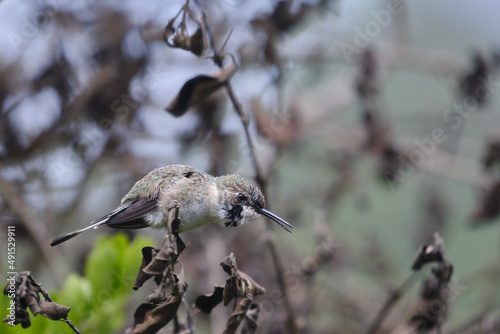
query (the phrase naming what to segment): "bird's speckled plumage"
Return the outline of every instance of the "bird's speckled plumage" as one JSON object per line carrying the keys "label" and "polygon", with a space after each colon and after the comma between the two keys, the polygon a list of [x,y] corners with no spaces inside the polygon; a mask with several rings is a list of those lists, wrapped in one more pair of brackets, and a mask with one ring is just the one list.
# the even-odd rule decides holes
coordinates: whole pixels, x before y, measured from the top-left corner
{"label": "bird's speckled plumage", "polygon": [[272,219],[288,231],[287,227],[293,228],[290,224],[265,209],[265,199],[259,189],[237,174],[233,174],[215,177],[195,168],[182,165],[170,165],[165,167],[157,168],[135,183],[127,195],[123,198],[119,207],[107,215],[92,222],[90,226],[73,232],[54,240],[51,244],[53,246],[65,241],[89,229],[107,225],[113,228],[121,229],[142,228],[146,227],[161,228],[166,226],[168,213],[166,209],[175,200],[179,205],[179,212],[180,224],[173,227],[175,233],[179,233],[189,231],[210,223],[217,223],[227,226],[238,226],[247,224],[262,214]]}
{"label": "bird's speckled plumage", "polygon": [[169,165],[169,166],[157,168],[152,171],[140,180],[136,182],[127,195],[122,199],[121,204],[126,204],[141,199],[150,200],[158,198],[162,190],[168,190],[178,182],[186,177],[198,182],[206,188],[207,184],[215,184],[215,178],[212,176],[198,169],[192,167],[181,165]]}

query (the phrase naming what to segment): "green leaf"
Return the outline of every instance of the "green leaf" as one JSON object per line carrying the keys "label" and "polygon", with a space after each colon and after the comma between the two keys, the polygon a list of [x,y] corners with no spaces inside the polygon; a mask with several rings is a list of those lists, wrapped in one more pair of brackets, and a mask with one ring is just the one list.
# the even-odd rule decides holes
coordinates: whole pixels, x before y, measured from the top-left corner
{"label": "green leaf", "polygon": [[[57,292],[48,292],[54,301],[71,308],[68,317],[83,333],[112,333],[121,330],[126,322],[125,310],[130,296],[135,292],[132,288],[141,263],[143,247],[154,245],[154,241],[150,238],[140,236],[131,241],[125,233],[118,233],[110,237],[106,235],[98,239],[91,253],[87,257],[85,265],[85,276],[83,277],[75,273],[68,275],[61,290]],[[19,326],[12,327],[5,324],[1,327],[1,333],[10,334],[20,333],[24,334],[35,333],[72,333],[67,325],[59,321],[51,321],[41,316],[34,316],[30,314],[31,325],[28,329],[24,329]],[[2,309],[6,309],[10,299],[6,296],[1,296],[0,303]]]}

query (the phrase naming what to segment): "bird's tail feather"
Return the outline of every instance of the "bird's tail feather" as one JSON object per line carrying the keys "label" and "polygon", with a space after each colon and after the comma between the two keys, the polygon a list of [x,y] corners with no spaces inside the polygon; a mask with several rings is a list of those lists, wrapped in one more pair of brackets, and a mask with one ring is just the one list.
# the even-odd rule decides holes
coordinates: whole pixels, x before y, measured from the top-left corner
{"label": "bird's tail feather", "polygon": [[106,218],[97,221],[86,227],[72,232],[57,238],[52,241],[50,245],[53,247],[59,244],[75,237],[81,233],[86,231],[90,229],[95,229],[100,227],[101,226],[106,224],[106,221],[110,218]]}

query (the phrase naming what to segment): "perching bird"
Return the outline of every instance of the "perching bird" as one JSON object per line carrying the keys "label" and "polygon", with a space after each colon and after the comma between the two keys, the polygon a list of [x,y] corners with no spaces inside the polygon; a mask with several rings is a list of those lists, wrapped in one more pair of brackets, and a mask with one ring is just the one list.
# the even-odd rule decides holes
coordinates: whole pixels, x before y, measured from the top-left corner
{"label": "perching bird", "polygon": [[168,207],[175,200],[179,206],[178,216],[181,223],[172,227],[174,234],[189,231],[210,223],[218,223],[228,227],[245,225],[262,215],[271,219],[289,232],[294,227],[276,215],[265,209],[265,198],[259,189],[237,174],[233,174],[215,177],[195,168],[182,165],[168,165],[154,170],[137,182],[122,200],[120,206],[112,212],[99,219],[91,222],[89,226],[62,236],[52,241],[51,246],[55,246],[76,236],[85,231],[98,228],[104,225],[118,229],[135,229],[149,227],[160,229],[168,224]]}

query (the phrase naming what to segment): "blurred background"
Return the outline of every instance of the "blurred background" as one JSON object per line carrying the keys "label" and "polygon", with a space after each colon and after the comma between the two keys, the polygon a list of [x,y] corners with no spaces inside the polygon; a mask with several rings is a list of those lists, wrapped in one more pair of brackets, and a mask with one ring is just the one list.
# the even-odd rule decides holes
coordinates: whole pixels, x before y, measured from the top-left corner
{"label": "blurred background", "polygon": [[[38,283],[72,308],[68,316],[84,332],[123,332],[133,321],[132,313],[154,286],[152,282],[137,292],[129,291],[134,279],[124,282],[127,296],[113,304],[111,296],[95,303],[99,291],[91,284],[83,286],[90,257],[102,235],[113,235],[116,231],[104,228],[89,232],[55,248],[49,246],[51,239],[79,228],[113,210],[135,182],[154,168],[171,164],[191,165],[215,175],[238,173],[264,187],[269,208],[295,226],[292,236],[263,219],[236,230],[211,225],[181,236],[188,246],[179,259],[189,287],[185,296],[188,306],[228,278],[218,264],[233,251],[239,268],[267,290],[254,301],[260,305],[258,333],[368,333],[389,295],[402,292],[373,333],[500,333],[499,252],[500,174],[500,75],[499,4],[494,1],[282,1],[168,1],[0,1],[0,238],[5,252],[8,226],[16,226],[16,271],[29,270]],[[423,281],[431,275],[432,264],[412,275],[412,263],[421,245],[432,244],[435,231],[440,233],[448,259],[455,267],[444,297],[438,297],[439,310],[431,310],[424,329],[408,323],[422,299]],[[232,307],[217,306],[210,315],[196,313],[193,320],[198,333],[222,333]],[[182,96],[181,88],[190,79],[206,74],[222,84],[207,94]],[[250,151],[242,122],[222,85],[227,79],[249,120],[254,149]],[[158,247],[164,234],[150,230],[130,231],[124,243],[149,236],[136,243]],[[51,321],[37,316],[28,332],[70,332],[65,324],[44,325]],[[63,293],[73,290],[85,291],[87,310],[77,308]],[[215,51],[233,55],[239,69],[234,73],[233,60],[225,56],[222,70],[212,60]],[[180,116],[171,110],[179,92],[184,102]],[[2,280],[7,272],[7,256],[0,256]],[[99,327],[118,311],[113,327]],[[132,273],[140,265],[140,255],[130,263]],[[88,316],[92,310],[106,316],[96,319]],[[1,332],[20,330],[3,324]],[[171,22],[170,35],[164,36],[164,28]],[[255,155],[260,170],[258,175],[251,154]],[[2,296],[2,311],[9,300]]]}

